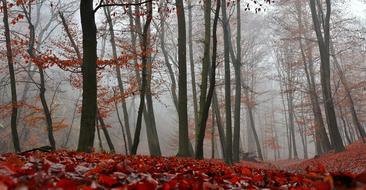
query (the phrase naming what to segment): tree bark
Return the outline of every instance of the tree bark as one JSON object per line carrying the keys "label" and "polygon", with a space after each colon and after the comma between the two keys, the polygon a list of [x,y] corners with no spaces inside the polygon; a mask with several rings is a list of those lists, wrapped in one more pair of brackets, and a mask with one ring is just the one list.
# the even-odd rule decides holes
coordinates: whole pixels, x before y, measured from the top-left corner
{"label": "tree bark", "polygon": [[82,67],[83,89],[83,94],[80,127],[80,131],[78,143],[78,151],[83,152],[91,152],[93,148],[94,140],[95,129],[95,125],[97,106],[97,93],[96,64],[97,56],[96,45],[97,47],[95,17],[93,7],[93,0],[81,0],[80,3],[80,7],[81,21],[83,37],[83,60]]}

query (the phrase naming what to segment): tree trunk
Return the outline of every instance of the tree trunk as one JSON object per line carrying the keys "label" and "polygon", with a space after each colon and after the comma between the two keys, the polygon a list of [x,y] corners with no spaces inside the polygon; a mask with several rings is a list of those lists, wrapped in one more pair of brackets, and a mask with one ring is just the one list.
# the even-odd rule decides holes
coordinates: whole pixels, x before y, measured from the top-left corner
{"label": "tree trunk", "polygon": [[293,100],[293,93],[292,86],[290,86],[289,89],[286,90],[289,91],[287,97],[288,109],[289,121],[289,125],[291,140],[293,150],[294,158],[294,159],[298,159],[297,148],[296,149],[295,131],[294,113]]}
{"label": "tree trunk", "polygon": [[98,124],[98,120],[96,117],[96,128],[97,136],[99,144],[99,149],[100,147],[101,152],[104,152],[104,150],[101,137],[100,130],[100,126]]}
{"label": "tree trunk", "polygon": [[[118,85],[120,93],[121,96],[124,97],[125,91],[124,93],[124,88],[121,75],[120,66],[118,65],[117,58],[117,50],[116,46],[114,28],[110,12],[109,7],[105,7],[107,8],[104,8],[105,16],[106,16],[109,27],[109,32],[111,36],[110,43],[111,41],[113,59],[116,65],[115,66],[117,78]],[[123,98],[122,101],[122,106],[124,122],[124,127],[126,128],[127,140],[127,144],[130,149],[132,142],[130,128],[128,112],[126,102],[127,101]]]}
{"label": "tree trunk", "polygon": [[[199,124],[198,127],[199,128],[196,145],[196,158],[199,159],[203,159],[203,144],[205,135],[205,131],[207,123],[208,116],[209,110],[214,94],[215,86],[216,70],[217,48],[217,29],[220,7],[220,1],[216,1],[215,18],[214,17],[213,30],[213,48],[212,57],[211,61],[210,84],[207,96],[203,98],[204,103],[202,109],[200,108]],[[205,6],[210,8],[211,10],[211,2],[209,1],[210,2],[206,2]],[[208,37],[209,42],[210,41],[210,37]],[[208,57],[209,55],[209,49],[208,51]],[[205,90],[206,92],[206,89],[202,89]],[[207,25],[206,21],[205,22]],[[205,51],[206,53],[206,48]],[[209,57],[208,60],[209,62]],[[201,94],[202,96],[202,91]]]}
{"label": "tree trunk", "polygon": [[211,159],[215,159],[215,146],[216,148],[215,143],[216,143],[215,138],[215,117],[213,109],[211,107],[212,112],[211,113],[212,126],[211,133]]}
{"label": "tree trunk", "polygon": [[213,109],[215,114],[216,120],[219,136],[221,147],[223,155],[223,158],[225,158],[226,154],[226,141],[225,137],[226,137],[224,129],[224,127],[221,116],[218,100],[216,90],[214,91],[213,100]]}
{"label": "tree trunk", "polygon": [[249,106],[247,108],[248,110],[247,111],[249,115],[250,124],[251,130],[253,134],[257,149],[258,158],[261,160],[263,160],[263,156],[258,135],[256,131],[254,119],[253,112],[252,108]]}
{"label": "tree trunk", "polygon": [[4,16],[3,15],[3,20],[5,31],[5,35],[7,54],[8,67],[10,76],[11,91],[12,103],[11,101],[12,106],[11,119],[11,131],[13,144],[15,152],[19,152],[21,151],[18,134],[17,127],[17,115],[18,111],[17,106],[17,100],[16,83],[14,67],[13,59],[13,55],[12,51],[11,42],[10,32],[8,18],[7,0],[2,0]]}
{"label": "tree trunk", "polygon": [[334,46],[334,44],[331,40],[330,45],[330,49],[333,60],[341,82],[344,87],[349,104],[349,110],[351,114],[353,124],[355,127],[359,132],[363,142],[365,143],[365,139],[366,135],[365,131],[358,118],[354,103],[351,92],[348,82],[340,65],[336,56]]}
{"label": "tree trunk", "polygon": [[122,134],[124,143],[125,153],[127,156],[129,153],[129,149],[130,147],[128,145],[125,129],[123,125],[122,120],[121,120],[119,111],[118,106],[116,101],[114,101],[116,112],[117,118],[122,130]]}
{"label": "tree trunk", "polygon": [[107,141],[107,143],[111,153],[115,153],[115,149],[111,139],[108,131],[105,124],[103,119],[101,115],[100,114],[99,108],[97,111],[97,119],[99,120],[101,128]]}
{"label": "tree trunk", "polygon": [[[141,86],[140,87],[140,103],[138,111],[138,113],[134,138],[133,144],[130,151],[132,155],[136,154],[140,138],[140,134],[142,126],[142,116],[145,104],[145,99],[146,91],[148,83],[147,79],[148,75],[147,67],[148,61],[148,57],[147,53],[143,53],[142,56]],[[146,22],[144,26],[142,35],[141,48],[142,52],[147,52],[148,50],[148,38],[149,40],[148,34],[148,30],[149,30],[152,19],[152,2],[148,2],[147,4],[148,8],[147,7],[148,14],[147,12]]]}
{"label": "tree trunk", "polygon": [[[331,142],[333,147],[337,152],[342,151],[345,149],[341,138],[337,123],[333,100],[332,95],[330,79],[330,55],[329,51],[330,39],[330,27],[331,5],[331,0],[326,0],[326,14],[325,18],[321,18],[324,22],[320,22],[316,7],[316,0],[310,0],[310,6],[314,28],[317,38],[320,55],[321,61],[320,74],[321,72],[321,84],[322,88],[324,105],[325,109],[326,117],[330,134]],[[317,10],[321,12],[323,10]]]}
{"label": "tree trunk", "polygon": [[222,17],[224,36],[224,53],[225,81],[225,101],[226,123],[226,151],[225,162],[228,164],[232,164],[232,136],[231,105],[231,87],[230,68],[230,62],[229,47],[230,41],[229,37],[228,24],[229,24],[226,11],[226,2],[225,0],[221,0],[222,6]]}
{"label": "tree trunk", "polygon": [[[52,148],[52,150],[56,150],[56,145],[55,140],[53,135],[52,118],[51,113],[49,109],[45,95],[46,88],[45,85],[44,71],[42,67],[42,65],[37,65],[40,77],[40,84],[36,85],[39,89],[39,94],[44,114],[46,121],[47,130],[49,142]],[[36,59],[35,50],[34,52],[35,44],[35,38],[36,36],[35,31],[35,27],[32,22],[31,17],[27,16],[27,20],[29,28],[29,34],[28,51],[29,57],[32,59]],[[24,7],[23,8],[23,9],[26,15],[27,13]]]}
{"label": "tree trunk", "polygon": [[[195,128],[196,142],[196,153],[195,157],[198,159],[203,159],[203,143],[205,134],[206,122],[204,116],[209,114],[204,112],[205,103],[206,103],[208,81],[208,77],[210,58],[211,35],[211,0],[208,0],[204,1],[204,53],[202,65],[201,77],[200,94],[199,103],[198,118],[198,122]],[[205,124],[203,125],[200,124]]]}
{"label": "tree trunk", "polygon": [[161,152],[158,135],[157,133],[155,117],[154,112],[153,101],[151,91],[152,70],[152,63],[150,59],[152,57],[148,56],[150,57],[148,62],[149,66],[147,66],[148,75],[147,75],[146,96],[146,107],[148,118],[148,122],[144,124],[146,124],[146,130],[148,138],[148,144],[150,152],[150,155],[157,156],[161,156]]}
{"label": "tree trunk", "polygon": [[187,100],[187,81],[186,74],[187,76],[186,63],[186,33],[185,18],[183,0],[176,0],[176,12],[178,20],[178,64],[179,72],[178,85],[179,89],[178,102],[179,129],[179,139],[178,156],[186,157],[191,156],[190,153],[189,148],[188,125]]}
{"label": "tree trunk", "polygon": [[75,120],[76,114],[78,107],[78,105],[80,97],[80,93],[79,92],[78,98],[74,105],[73,115],[72,118],[71,122],[70,127],[67,133],[65,142],[63,143],[63,147],[66,148],[67,148],[67,145],[69,141],[70,137],[73,127],[74,122]]}
{"label": "tree trunk", "polygon": [[192,28],[192,6],[191,1],[193,0],[188,0],[188,42],[189,54],[190,64],[191,78],[192,92],[193,100],[194,116],[195,122],[195,126],[198,126],[198,105],[197,101],[196,82],[195,76],[194,57],[193,51]]}
{"label": "tree trunk", "polygon": [[51,113],[48,106],[45,96],[45,92],[46,90],[45,85],[44,72],[42,67],[40,66],[38,66],[40,77],[40,94],[39,94],[43,109],[46,120],[48,136],[49,142],[52,148],[52,150],[56,150],[56,145],[55,140],[53,134],[53,130]]}
{"label": "tree trunk", "polygon": [[[309,95],[310,97],[312,110],[314,118],[315,130],[315,142],[317,154],[321,154],[330,151],[331,147],[326,131],[324,124],[318,96],[316,91],[314,75],[313,63],[312,48],[307,45],[308,52],[306,54],[303,42],[299,37],[299,42],[304,68],[305,73],[308,86]],[[300,31],[300,35],[304,28],[302,21],[302,13],[301,2],[297,2],[298,19],[298,23]],[[305,38],[307,37],[305,34]]]}
{"label": "tree trunk", "polygon": [[[168,53],[165,46],[165,26],[166,22],[165,19],[166,15],[164,11],[161,11],[159,12],[161,24],[160,27],[161,28],[160,33],[160,40],[161,48],[164,58],[164,62],[166,66],[167,67],[171,82],[171,92],[174,105],[177,111],[178,111],[178,100],[177,91],[176,93],[177,86],[174,72],[169,59]],[[166,3],[162,3],[164,2],[161,0],[160,2],[160,6],[166,8]]]}
{"label": "tree trunk", "polygon": [[239,162],[240,134],[240,120],[241,100],[241,71],[240,73],[241,65],[241,21],[240,4],[240,0],[236,0],[237,4],[237,38],[236,42],[237,42],[236,46],[237,50],[236,59],[236,63],[234,64],[235,76],[235,99],[234,120],[234,129],[233,148],[233,162]]}
{"label": "tree trunk", "polygon": [[96,35],[96,30],[95,17],[93,7],[93,0],[81,0],[80,3],[80,7],[81,21],[83,37],[83,61],[82,66],[83,88],[83,94],[80,127],[80,131],[78,145],[78,151],[85,152],[91,152],[94,144],[95,124],[96,115],[97,107],[97,90],[96,67],[97,54],[96,49],[97,44]]}

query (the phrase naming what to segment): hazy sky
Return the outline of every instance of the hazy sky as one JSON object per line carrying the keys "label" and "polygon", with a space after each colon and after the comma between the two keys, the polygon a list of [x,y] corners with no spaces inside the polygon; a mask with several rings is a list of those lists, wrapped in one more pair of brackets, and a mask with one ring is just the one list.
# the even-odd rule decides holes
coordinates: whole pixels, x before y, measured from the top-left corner
{"label": "hazy sky", "polygon": [[361,17],[362,19],[366,19],[366,4],[361,2],[360,0],[350,0],[349,5],[350,3],[350,7],[352,11],[352,15],[353,14],[358,17]]}

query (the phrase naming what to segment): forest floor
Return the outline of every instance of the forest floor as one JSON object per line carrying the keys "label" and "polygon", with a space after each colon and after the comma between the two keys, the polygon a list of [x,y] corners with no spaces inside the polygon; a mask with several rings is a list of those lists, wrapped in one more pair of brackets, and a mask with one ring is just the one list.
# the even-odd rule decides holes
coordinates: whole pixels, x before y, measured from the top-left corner
{"label": "forest floor", "polygon": [[265,188],[274,189],[318,189],[322,190],[339,189],[366,189],[366,144],[356,143],[347,147],[346,152],[336,153],[329,153],[320,157],[303,161],[291,161],[285,160],[268,163],[258,163],[244,161],[239,164],[228,166],[220,160],[199,160],[168,157],[128,156],[100,153],[87,154],[70,151],[44,152],[30,152],[18,155],[10,153],[0,155],[0,190],[13,189],[63,189],[67,190],[80,189],[88,190],[93,189],[112,189],[116,190],[129,189],[145,190],[154,189],[257,189]]}

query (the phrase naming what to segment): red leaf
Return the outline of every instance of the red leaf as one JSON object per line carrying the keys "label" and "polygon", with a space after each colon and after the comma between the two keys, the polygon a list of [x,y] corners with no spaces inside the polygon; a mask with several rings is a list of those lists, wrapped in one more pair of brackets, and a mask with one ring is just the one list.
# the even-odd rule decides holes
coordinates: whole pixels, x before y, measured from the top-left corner
{"label": "red leaf", "polygon": [[315,189],[320,190],[330,190],[332,189],[330,184],[326,182],[314,182]]}
{"label": "red leaf", "polygon": [[67,179],[62,179],[56,183],[56,187],[63,188],[61,189],[68,190],[74,190],[78,189],[77,187],[79,184],[71,180]]}
{"label": "red leaf", "polygon": [[245,167],[244,166],[241,170],[242,175],[247,176],[252,176],[252,174],[251,170]]}
{"label": "red leaf", "polygon": [[114,185],[118,183],[118,181],[112,177],[104,175],[100,175],[102,176],[99,176],[98,182],[101,184],[109,186],[109,187]]}

